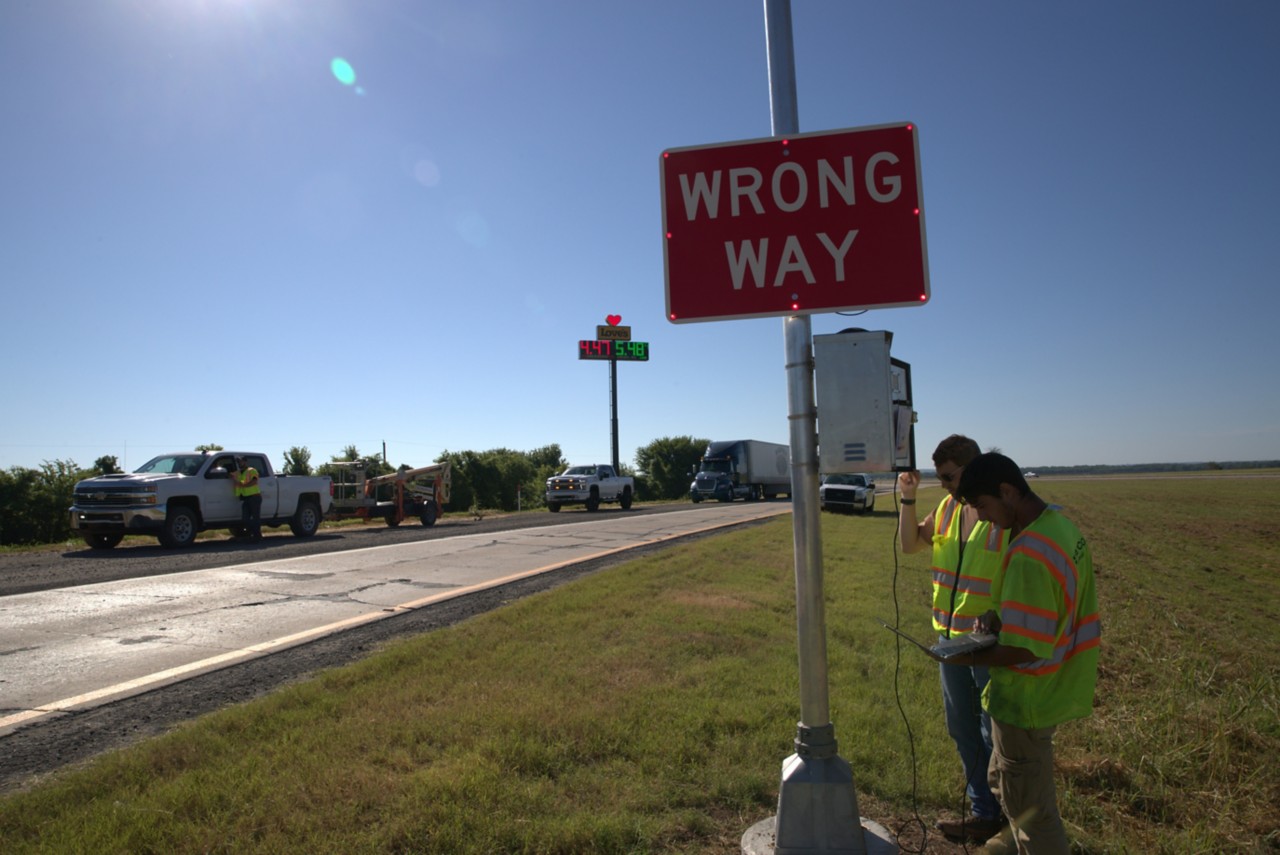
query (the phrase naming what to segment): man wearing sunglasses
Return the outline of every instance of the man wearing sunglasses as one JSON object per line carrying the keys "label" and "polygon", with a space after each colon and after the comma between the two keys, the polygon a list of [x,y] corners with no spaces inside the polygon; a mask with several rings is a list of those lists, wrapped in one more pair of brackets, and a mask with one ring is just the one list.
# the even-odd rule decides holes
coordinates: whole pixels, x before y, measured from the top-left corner
{"label": "man wearing sunglasses", "polygon": [[[956,434],[943,439],[932,455],[939,482],[947,492],[936,507],[921,521],[917,521],[916,495],[921,479],[919,471],[902,472],[898,479],[900,498],[899,534],[904,553],[914,553],[932,547],[933,625],[941,640],[974,631],[977,619],[992,608],[991,582],[1001,567],[1009,541],[1008,531],[978,518],[977,512],[964,504],[959,495],[959,482],[966,465],[981,453],[978,444],[969,437]],[[945,836],[955,841],[984,842],[997,835],[1006,824],[1000,806],[988,783],[988,765],[992,752],[991,723],[981,704],[982,691],[989,679],[988,668],[943,662],[940,666],[945,721],[962,761],[971,814],[959,820],[941,820],[936,825]]]}

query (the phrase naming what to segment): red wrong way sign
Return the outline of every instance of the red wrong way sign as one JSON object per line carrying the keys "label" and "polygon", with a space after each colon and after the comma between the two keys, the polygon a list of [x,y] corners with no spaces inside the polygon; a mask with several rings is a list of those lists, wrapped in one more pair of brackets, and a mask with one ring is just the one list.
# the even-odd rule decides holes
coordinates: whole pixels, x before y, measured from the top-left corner
{"label": "red wrong way sign", "polygon": [[665,150],[660,157],[667,316],[674,323],[803,314],[924,304],[930,297],[917,131],[913,123],[903,123]]}

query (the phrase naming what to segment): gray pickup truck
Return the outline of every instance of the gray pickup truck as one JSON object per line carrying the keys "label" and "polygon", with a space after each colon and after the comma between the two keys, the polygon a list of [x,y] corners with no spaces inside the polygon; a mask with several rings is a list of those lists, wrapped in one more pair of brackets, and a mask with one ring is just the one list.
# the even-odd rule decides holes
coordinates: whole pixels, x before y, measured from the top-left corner
{"label": "gray pickup truck", "polygon": [[234,493],[229,472],[236,457],[243,457],[258,471],[263,500],[260,517],[263,526],[288,525],[295,536],[307,538],[316,532],[333,499],[329,477],[276,474],[264,453],[212,451],[171,453],[157,456],[131,473],[113,474],[82,480],[75,485],[69,525],[93,549],[112,549],[128,534],[153,535],[163,546],[177,548],[189,546],[201,530],[224,529],[243,535],[240,501]]}

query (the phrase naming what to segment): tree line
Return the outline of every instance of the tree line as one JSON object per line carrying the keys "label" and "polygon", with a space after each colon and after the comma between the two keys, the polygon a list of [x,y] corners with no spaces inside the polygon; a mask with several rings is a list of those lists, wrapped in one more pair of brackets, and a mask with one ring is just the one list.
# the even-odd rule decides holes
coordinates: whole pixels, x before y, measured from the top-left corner
{"label": "tree line", "polygon": [[[507,511],[544,507],[545,480],[569,465],[559,445],[554,443],[528,452],[502,448],[479,451],[444,451],[433,462],[451,464],[451,497],[445,511]],[[38,469],[14,466],[0,472],[0,546],[64,542],[73,538],[68,511],[77,481],[122,471],[115,456],[99,457],[90,468],[82,468],[71,460],[44,461]],[[637,501],[675,500],[688,496],[689,471],[696,466],[709,441],[691,436],[661,437],[636,450],[636,467],[622,465],[622,474],[635,477]],[[296,445],[283,452],[279,469],[282,474],[335,476],[339,467],[332,464],[365,460],[367,475],[374,476],[423,465],[391,464],[379,455],[364,455],[352,444],[328,461],[313,466],[308,447]],[[222,451],[220,444],[197,445],[196,451]]]}

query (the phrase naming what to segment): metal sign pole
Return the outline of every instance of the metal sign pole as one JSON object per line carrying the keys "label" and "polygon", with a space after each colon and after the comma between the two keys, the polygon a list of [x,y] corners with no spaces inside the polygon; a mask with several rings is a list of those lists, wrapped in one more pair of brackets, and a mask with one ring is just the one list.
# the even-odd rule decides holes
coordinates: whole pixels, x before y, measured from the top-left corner
{"label": "metal sign pole", "polygon": [[621,475],[619,455],[618,426],[617,372],[617,361],[616,357],[609,360],[610,370],[611,410],[611,435],[612,463],[615,475]]}
{"label": "metal sign pole", "polygon": [[[839,757],[829,712],[818,483],[816,411],[810,317],[806,315],[785,318],[784,328],[791,452],[793,517],[801,716],[795,740],[796,753],[784,761],[774,833],[774,854],[868,853],[849,764]],[[799,133],[790,0],[764,0],[772,129],[774,137]],[[743,851],[750,852],[748,840],[744,838]]]}

